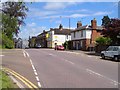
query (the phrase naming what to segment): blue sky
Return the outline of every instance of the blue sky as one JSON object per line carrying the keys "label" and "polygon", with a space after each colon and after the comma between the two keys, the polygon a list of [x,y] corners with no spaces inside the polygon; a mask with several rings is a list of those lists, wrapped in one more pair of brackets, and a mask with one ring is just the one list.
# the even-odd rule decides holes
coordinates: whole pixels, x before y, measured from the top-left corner
{"label": "blue sky", "polygon": [[117,18],[118,16],[118,6],[117,2],[33,2],[32,4],[28,2],[26,4],[29,9],[28,13],[27,11],[27,16],[25,20],[24,20],[26,24],[25,26],[22,26],[20,31],[19,36],[20,37],[24,39],[28,39],[29,36],[36,36],[42,32],[44,30],[49,30],[51,28],[58,28],[58,27],[61,22],[64,28],[68,28],[69,26],[69,17],[70,19],[70,28],[75,29],[76,27],[76,23],[79,21],[81,21],[83,25],[90,25],[92,19],[96,18],[98,26],[99,25],[101,25],[102,21],[100,20],[104,17],[103,16],[107,15],[111,18]]}

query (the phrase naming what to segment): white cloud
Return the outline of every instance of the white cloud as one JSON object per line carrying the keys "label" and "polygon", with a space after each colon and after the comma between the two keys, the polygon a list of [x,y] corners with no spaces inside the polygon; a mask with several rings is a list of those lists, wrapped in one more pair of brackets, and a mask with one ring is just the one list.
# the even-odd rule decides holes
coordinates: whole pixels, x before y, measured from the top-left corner
{"label": "white cloud", "polygon": [[62,9],[66,7],[65,4],[66,3],[63,3],[59,2],[61,3],[57,2],[48,2],[50,3],[46,3],[46,6],[45,4],[44,9],[51,10]]}
{"label": "white cloud", "polygon": [[[24,0],[24,2],[118,2],[120,0]],[[20,0],[1,0],[1,2],[12,1],[18,2]]]}
{"label": "white cloud", "polygon": [[28,27],[32,27],[36,26],[36,23],[32,22],[33,23],[28,23],[27,25]]}
{"label": "white cloud", "polygon": [[85,17],[90,15],[88,14],[73,14],[67,17],[70,17],[74,18],[81,17]]}
{"label": "white cloud", "polygon": [[27,27],[23,27],[26,29],[21,29],[23,30],[19,33],[19,37],[23,38],[24,39],[28,39],[30,35],[31,36],[36,36],[42,32],[44,30],[46,30],[46,27],[43,26],[39,27],[31,27],[25,26]]}
{"label": "white cloud", "polygon": [[95,16],[104,15],[108,15],[112,13],[113,12],[102,12],[100,11],[93,14]]}
{"label": "white cloud", "polygon": [[74,5],[78,3],[74,2],[47,2],[45,6],[43,8],[47,10],[60,10],[65,8],[71,5]]}

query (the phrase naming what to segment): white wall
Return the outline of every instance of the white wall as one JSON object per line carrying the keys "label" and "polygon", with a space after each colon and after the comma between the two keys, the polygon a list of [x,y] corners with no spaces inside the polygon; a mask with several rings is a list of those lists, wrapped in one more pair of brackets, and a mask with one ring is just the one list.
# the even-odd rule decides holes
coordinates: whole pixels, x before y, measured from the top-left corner
{"label": "white wall", "polygon": [[83,30],[83,38],[81,35],[81,31],[76,31],[75,34],[75,38],[74,36],[74,32],[71,33],[71,40],[84,39],[90,39],[91,37],[91,30]]}

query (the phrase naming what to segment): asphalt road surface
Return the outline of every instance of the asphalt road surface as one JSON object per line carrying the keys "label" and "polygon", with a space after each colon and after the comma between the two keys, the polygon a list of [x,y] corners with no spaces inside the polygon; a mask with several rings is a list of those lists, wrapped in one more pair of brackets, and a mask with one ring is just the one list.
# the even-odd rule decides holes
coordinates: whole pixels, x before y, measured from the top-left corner
{"label": "asphalt road surface", "polygon": [[[14,57],[10,58],[9,56],[9,60],[6,59],[8,58],[4,56],[3,65],[9,66],[9,68],[14,67],[14,68],[12,69],[17,70],[35,84],[43,88],[118,88],[119,83],[118,80],[118,62],[108,61],[110,60],[103,60],[99,58],[101,57],[95,56],[86,55],[82,53],[80,53],[78,54],[67,51],[56,51],[52,49],[27,49],[25,50],[19,50],[20,55],[19,53],[18,55],[19,57],[15,57],[13,58],[17,60],[21,59],[20,60],[19,62],[15,61],[17,65],[12,65],[13,61],[11,62],[10,60]],[[22,65],[21,68],[17,66],[19,66],[20,63]],[[17,56],[17,52],[16,51],[16,56]],[[14,69],[17,68],[19,69]]]}
{"label": "asphalt road surface", "polygon": [[118,64],[117,62],[105,61],[98,58],[100,57],[94,57],[86,55],[82,53],[80,54],[70,53],[67,51],[58,51],[47,49],[32,49],[30,50],[26,50],[28,53],[30,57],[29,57],[32,61],[37,71],[40,81],[42,87],[47,88],[114,88],[118,87]]}

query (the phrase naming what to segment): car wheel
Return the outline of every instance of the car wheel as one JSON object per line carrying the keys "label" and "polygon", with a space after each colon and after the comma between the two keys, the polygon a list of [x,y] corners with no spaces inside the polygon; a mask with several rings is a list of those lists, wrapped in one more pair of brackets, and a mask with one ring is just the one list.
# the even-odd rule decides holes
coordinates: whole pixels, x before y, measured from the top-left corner
{"label": "car wheel", "polygon": [[119,60],[117,56],[114,56],[114,60],[117,61]]}
{"label": "car wheel", "polygon": [[104,54],[101,55],[102,59],[106,59],[105,58]]}

